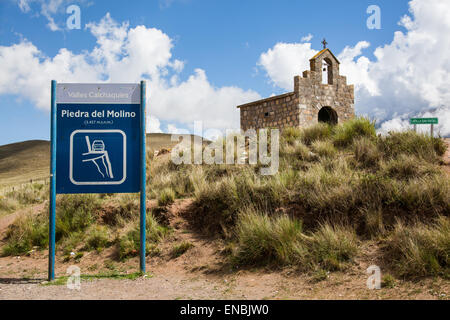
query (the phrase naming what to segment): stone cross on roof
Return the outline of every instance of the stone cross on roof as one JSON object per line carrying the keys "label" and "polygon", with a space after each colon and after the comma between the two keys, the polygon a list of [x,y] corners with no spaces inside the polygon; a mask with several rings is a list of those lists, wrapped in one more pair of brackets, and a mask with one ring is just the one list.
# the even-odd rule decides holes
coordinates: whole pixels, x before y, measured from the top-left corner
{"label": "stone cross on roof", "polygon": [[323,46],[323,49],[326,49],[326,47],[328,43],[327,44],[325,37],[322,42]]}

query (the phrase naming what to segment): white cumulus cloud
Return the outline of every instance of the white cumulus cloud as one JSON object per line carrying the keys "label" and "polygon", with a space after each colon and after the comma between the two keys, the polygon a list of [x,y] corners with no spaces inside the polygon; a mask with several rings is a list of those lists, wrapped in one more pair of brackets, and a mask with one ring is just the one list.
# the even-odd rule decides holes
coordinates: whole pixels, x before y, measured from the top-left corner
{"label": "white cumulus cloud", "polygon": [[[438,108],[422,112],[395,117],[393,119],[383,122],[379,131],[381,133],[385,134],[391,131],[400,131],[409,130],[413,127],[410,123],[409,119],[413,117],[416,118],[438,118],[440,123],[434,126],[434,136],[450,137],[450,127],[448,124],[448,119],[450,119],[450,108],[446,107],[440,107]],[[417,132],[428,133],[430,132],[430,125],[417,125]]]}
{"label": "white cumulus cloud", "polygon": [[277,43],[274,47],[269,49],[268,51],[261,54],[258,65],[264,69],[269,77],[273,84],[287,90],[293,90],[293,79],[295,75],[297,75],[305,70],[309,69],[309,59],[319,52],[311,48],[311,43]]}
{"label": "white cumulus cloud", "polygon": [[153,116],[147,116],[146,127],[146,131],[149,133],[162,133],[160,121],[159,119]]}
{"label": "white cumulus cloud", "polygon": [[301,42],[308,42],[312,40],[313,38],[313,36],[310,32],[308,35],[301,38]]}
{"label": "white cumulus cloud", "polygon": [[81,53],[75,53],[63,47],[54,57],[47,56],[36,46],[27,40],[8,46],[0,46],[0,94],[14,94],[29,100],[41,109],[49,109],[49,90],[50,80],[54,79],[60,82],[139,82],[142,78],[148,81],[148,115],[152,117],[148,124],[151,130],[158,133],[160,129],[159,119],[188,125],[197,120],[203,120],[205,128],[212,127],[222,129],[239,127],[239,112],[235,106],[261,97],[256,92],[230,86],[226,87],[215,87],[208,80],[204,70],[198,69],[184,81],[179,81],[178,74],[183,70],[184,62],[173,58],[171,51],[173,47],[172,39],[159,29],[140,26],[131,29],[128,23],[117,23],[107,14],[99,23],[89,23],[86,27],[96,39],[96,46],[90,51],[86,50]]}
{"label": "white cumulus cloud", "polygon": [[189,77],[186,81],[174,84],[170,84],[163,79],[154,82],[151,97],[150,103],[155,114],[163,116],[165,120],[169,120],[192,124],[195,120],[203,120],[205,127],[224,129],[225,128],[239,128],[239,112],[236,108],[237,105],[247,102],[259,99],[260,95],[253,91],[245,91],[241,88],[228,86],[226,87],[214,87],[208,80],[205,71],[201,69],[196,69],[194,74]]}

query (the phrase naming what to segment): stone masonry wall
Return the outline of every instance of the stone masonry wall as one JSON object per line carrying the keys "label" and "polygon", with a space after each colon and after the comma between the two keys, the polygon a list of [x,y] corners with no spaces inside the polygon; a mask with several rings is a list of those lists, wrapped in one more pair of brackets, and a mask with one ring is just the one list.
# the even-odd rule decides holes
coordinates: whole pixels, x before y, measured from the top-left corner
{"label": "stone masonry wall", "polygon": [[299,126],[300,115],[298,110],[298,99],[293,92],[282,95],[269,98],[244,105],[240,106],[240,114],[241,130],[267,128],[281,128]]}
{"label": "stone masonry wall", "polygon": [[[303,72],[303,76],[298,76],[294,77],[294,91],[292,92],[239,106],[240,110],[241,130],[251,129],[270,128],[301,127],[310,125],[318,122],[318,113],[324,107],[331,107],[337,114],[339,123],[346,121],[354,117],[354,85],[347,85],[346,77],[339,75],[339,63],[329,49],[323,50],[310,61],[310,70]],[[322,60],[325,59],[331,66],[330,78],[331,84],[322,84]]]}

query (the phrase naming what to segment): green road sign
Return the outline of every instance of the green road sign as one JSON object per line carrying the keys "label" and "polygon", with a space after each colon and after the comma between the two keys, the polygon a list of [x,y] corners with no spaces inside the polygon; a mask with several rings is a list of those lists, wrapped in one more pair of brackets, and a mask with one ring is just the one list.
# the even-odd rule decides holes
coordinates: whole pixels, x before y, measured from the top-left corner
{"label": "green road sign", "polygon": [[438,118],[413,118],[411,119],[410,120],[410,124],[438,124]]}

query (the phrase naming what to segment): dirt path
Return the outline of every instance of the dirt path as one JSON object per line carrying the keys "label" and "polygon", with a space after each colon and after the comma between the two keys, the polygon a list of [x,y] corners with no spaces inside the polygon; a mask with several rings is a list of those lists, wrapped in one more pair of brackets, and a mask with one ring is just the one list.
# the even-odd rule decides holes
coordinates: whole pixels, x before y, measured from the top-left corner
{"label": "dirt path", "polygon": [[[220,239],[204,238],[189,228],[187,221],[183,217],[183,211],[191,204],[191,200],[181,200],[172,206],[168,216],[174,232],[160,245],[162,252],[160,256],[147,258],[148,277],[141,277],[135,280],[121,280],[107,279],[82,281],[80,290],[69,290],[66,285],[45,285],[47,269],[47,252],[34,252],[29,256],[0,258],[0,299],[231,299],[448,299],[450,292],[450,282],[440,279],[425,279],[415,282],[397,280],[395,288],[376,290],[369,290],[366,284],[368,276],[366,272],[368,266],[378,263],[377,243],[370,243],[362,249],[363,253],[351,268],[345,272],[337,272],[329,274],[327,279],[317,282],[313,275],[299,273],[292,269],[274,270],[257,269],[247,270],[232,269],[226,262],[225,256],[220,253],[225,247]],[[79,262],[64,262],[62,256],[58,255],[56,263],[56,273],[59,277],[65,275],[68,267],[74,264],[80,268],[82,274],[103,274],[113,271],[128,274],[138,271],[139,261],[136,257],[123,262],[113,260],[114,248],[109,248],[100,253],[92,252],[86,253]],[[189,242],[194,246],[178,258],[171,256],[171,248],[182,242]]]}
{"label": "dirt path", "polygon": [[[82,281],[80,290],[70,290],[64,285],[53,285],[49,286],[40,284],[45,276],[41,271],[39,276],[29,280],[15,280],[14,277],[0,279],[0,299],[189,299],[318,299],[447,299],[450,292],[448,282],[441,280],[428,279],[417,282],[398,282],[396,287],[391,289],[369,290],[366,286],[367,277],[363,269],[357,267],[352,273],[333,273],[325,280],[318,283],[312,282],[310,277],[285,270],[281,272],[257,271],[238,271],[234,273],[218,275],[200,271],[174,270],[174,265],[170,266],[170,272],[163,267],[150,263],[151,276],[134,280],[117,280],[109,279],[89,281]],[[4,267],[3,260],[0,267]]]}

